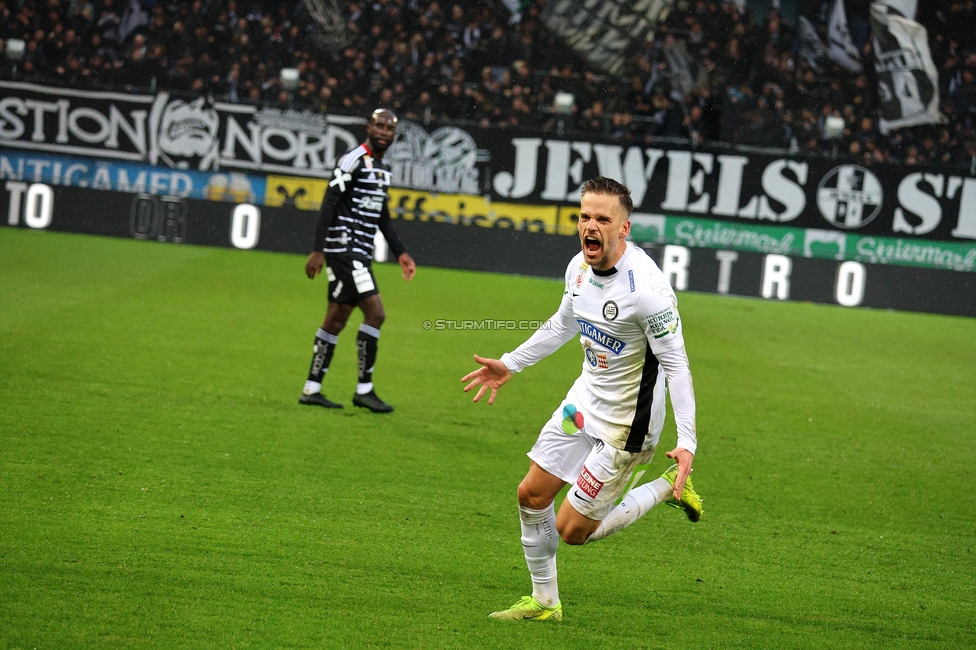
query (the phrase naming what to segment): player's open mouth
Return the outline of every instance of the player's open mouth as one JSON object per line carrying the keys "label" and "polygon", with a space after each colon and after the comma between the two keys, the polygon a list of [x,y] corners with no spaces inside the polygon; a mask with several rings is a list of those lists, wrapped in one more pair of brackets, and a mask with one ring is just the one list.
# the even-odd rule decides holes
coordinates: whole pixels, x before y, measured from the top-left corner
{"label": "player's open mouth", "polygon": [[598,253],[601,249],[601,245],[599,241],[595,238],[587,236],[583,241],[583,247],[585,252],[589,254],[594,255]]}

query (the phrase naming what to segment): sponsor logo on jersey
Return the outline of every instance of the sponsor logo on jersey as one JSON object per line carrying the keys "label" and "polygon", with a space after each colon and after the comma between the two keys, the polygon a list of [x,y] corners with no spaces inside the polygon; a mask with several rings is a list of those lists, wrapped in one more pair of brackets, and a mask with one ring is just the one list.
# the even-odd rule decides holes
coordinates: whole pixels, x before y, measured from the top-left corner
{"label": "sponsor logo on jersey", "polygon": [[604,285],[603,284],[598,282],[594,279],[592,278],[593,277],[589,278],[589,283],[599,288],[599,289],[603,289]]}
{"label": "sponsor logo on jersey", "polygon": [[616,338],[583,319],[577,319],[581,335],[606,348],[614,354],[619,355],[626,346],[626,342]]}
{"label": "sponsor logo on jersey", "polygon": [[645,318],[647,326],[650,331],[653,338],[657,339],[676,332],[680,321],[675,310],[669,307]]}
{"label": "sponsor logo on jersey", "polygon": [[617,316],[619,312],[617,304],[612,300],[606,302],[603,307],[603,314],[604,318],[608,321],[613,321]]}
{"label": "sponsor logo on jersey", "polygon": [[632,269],[628,270],[629,284],[631,293],[635,292],[635,282],[634,273]]}
{"label": "sponsor logo on jersey", "polygon": [[596,498],[604,483],[595,478],[584,464],[584,466],[577,480],[576,485],[586,494],[592,498]]}
{"label": "sponsor logo on jersey", "polygon": [[373,197],[364,197],[358,200],[354,199],[354,202],[358,202],[361,210],[369,212],[374,212],[378,213],[382,210],[383,202],[383,198]]}

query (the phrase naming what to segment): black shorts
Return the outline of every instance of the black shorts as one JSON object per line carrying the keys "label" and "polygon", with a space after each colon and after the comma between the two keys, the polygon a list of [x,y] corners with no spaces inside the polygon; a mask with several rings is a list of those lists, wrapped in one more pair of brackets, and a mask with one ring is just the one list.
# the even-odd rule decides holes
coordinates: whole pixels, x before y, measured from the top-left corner
{"label": "black shorts", "polygon": [[375,277],[370,264],[348,258],[331,256],[326,258],[326,270],[329,283],[328,287],[329,293],[328,301],[341,304],[357,305],[362,299],[379,293]]}

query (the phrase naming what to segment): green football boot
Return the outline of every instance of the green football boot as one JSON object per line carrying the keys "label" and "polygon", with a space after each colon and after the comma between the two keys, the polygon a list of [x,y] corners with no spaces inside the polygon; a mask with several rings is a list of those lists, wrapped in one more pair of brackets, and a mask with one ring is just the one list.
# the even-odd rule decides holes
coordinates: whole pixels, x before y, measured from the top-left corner
{"label": "green football boot", "polygon": [[[686,481],[680,500],[674,500],[673,495],[666,503],[671,506],[683,510],[686,514],[690,521],[695,522],[699,521],[703,514],[703,506],[702,499],[698,493],[694,489],[691,476],[689,475]],[[678,465],[674,463],[662,476],[673,488],[678,472]]]}
{"label": "green football boot", "polygon": [[553,607],[546,607],[542,605],[532,596],[523,597],[509,609],[491,613],[490,618],[505,620],[559,621],[562,620],[562,608],[561,603]]}

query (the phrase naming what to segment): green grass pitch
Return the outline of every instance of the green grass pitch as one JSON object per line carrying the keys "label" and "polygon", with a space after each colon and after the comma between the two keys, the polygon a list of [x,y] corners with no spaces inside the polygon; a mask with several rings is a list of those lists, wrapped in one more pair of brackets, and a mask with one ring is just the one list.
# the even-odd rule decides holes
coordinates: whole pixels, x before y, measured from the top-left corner
{"label": "green grass pitch", "polygon": [[[307,281],[300,256],[191,247],[0,228],[0,648],[963,648],[976,646],[976,320],[691,294],[678,297],[697,390],[700,447],[694,481],[705,498],[706,517],[694,526],[671,508],[658,508],[626,531],[592,546],[559,548],[559,571],[566,620],[559,624],[504,624],[486,618],[530,590],[519,541],[514,489],[528,466],[524,453],[579,371],[581,353],[574,343],[510,381],[494,406],[472,403],[458,379],[475,366],[472,353],[497,356],[519,344],[529,332],[424,330],[424,319],[545,319],[558,304],[562,291],[557,281],[424,268],[407,284],[392,265],[376,266],[387,310],[375,379],[378,392],[398,409],[387,417],[352,409],[358,312],[341,338],[325,392],[348,405],[342,413],[298,406],[297,401],[325,305],[325,280]],[[652,467],[655,476],[669,464],[661,450]],[[673,420],[661,441],[666,451],[674,441]]]}

